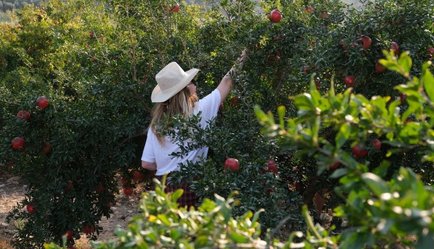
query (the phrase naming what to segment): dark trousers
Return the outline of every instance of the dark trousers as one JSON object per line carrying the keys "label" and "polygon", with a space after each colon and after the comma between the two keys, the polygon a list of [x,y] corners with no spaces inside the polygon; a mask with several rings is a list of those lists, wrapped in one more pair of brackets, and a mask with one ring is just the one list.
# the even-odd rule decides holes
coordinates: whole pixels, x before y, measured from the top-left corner
{"label": "dark trousers", "polygon": [[[167,175],[165,190],[166,193],[170,193],[175,191],[178,189],[183,189],[183,194],[177,201],[179,205],[179,206],[186,207],[192,207],[192,206],[196,207],[198,199],[196,195],[190,188],[188,183],[184,182],[178,183],[176,183],[175,184],[169,173],[168,177]],[[154,176],[160,181],[162,181],[163,176]]]}

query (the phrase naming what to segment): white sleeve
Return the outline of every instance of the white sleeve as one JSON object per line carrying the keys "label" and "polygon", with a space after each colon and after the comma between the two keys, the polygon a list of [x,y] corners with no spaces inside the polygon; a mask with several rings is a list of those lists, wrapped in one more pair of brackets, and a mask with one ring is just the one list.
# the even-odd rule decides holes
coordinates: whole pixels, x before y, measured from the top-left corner
{"label": "white sleeve", "polygon": [[155,155],[153,146],[154,142],[154,135],[152,132],[151,128],[148,128],[147,136],[141,159],[141,161],[143,161],[151,163],[155,163]]}
{"label": "white sleeve", "polygon": [[220,106],[221,100],[221,95],[218,89],[216,89],[200,100],[199,101],[198,106],[199,104],[199,111],[202,112],[201,118],[201,123],[204,125],[210,120],[216,117]]}

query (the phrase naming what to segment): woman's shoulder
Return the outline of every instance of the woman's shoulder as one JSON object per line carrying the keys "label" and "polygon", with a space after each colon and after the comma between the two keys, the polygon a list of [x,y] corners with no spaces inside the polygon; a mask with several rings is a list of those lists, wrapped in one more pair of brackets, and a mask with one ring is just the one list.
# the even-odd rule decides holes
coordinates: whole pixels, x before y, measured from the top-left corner
{"label": "woman's shoulder", "polygon": [[219,91],[220,90],[216,89],[215,90],[199,100],[197,105],[195,107],[194,113],[196,114],[200,112],[205,113],[215,113],[218,109],[220,105],[221,100],[221,96]]}
{"label": "woman's shoulder", "polygon": [[155,137],[156,137],[156,135],[152,128],[151,127],[150,125],[147,129],[146,133],[149,140],[150,137],[151,139]]}

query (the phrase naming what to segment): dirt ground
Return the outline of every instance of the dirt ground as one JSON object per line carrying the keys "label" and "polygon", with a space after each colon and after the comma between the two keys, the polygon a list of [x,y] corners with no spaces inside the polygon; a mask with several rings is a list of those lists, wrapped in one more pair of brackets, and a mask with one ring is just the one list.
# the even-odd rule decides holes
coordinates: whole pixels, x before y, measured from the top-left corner
{"label": "dirt ground", "polygon": [[[16,232],[16,228],[15,224],[10,224],[6,222],[7,213],[12,210],[14,206],[24,198],[26,186],[21,182],[19,177],[0,175],[0,249],[7,249],[12,248],[9,244],[10,240]],[[122,194],[118,194],[116,197],[116,205],[112,208],[113,212],[112,216],[108,219],[104,217],[99,224],[103,227],[103,232],[98,236],[98,240],[105,241],[114,237],[113,234],[117,226],[125,228],[128,222],[132,216],[138,213],[138,206],[140,199],[140,190],[138,187],[132,196],[128,197]],[[88,241],[83,235],[82,237],[77,243],[77,249],[81,249],[90,248]]]}

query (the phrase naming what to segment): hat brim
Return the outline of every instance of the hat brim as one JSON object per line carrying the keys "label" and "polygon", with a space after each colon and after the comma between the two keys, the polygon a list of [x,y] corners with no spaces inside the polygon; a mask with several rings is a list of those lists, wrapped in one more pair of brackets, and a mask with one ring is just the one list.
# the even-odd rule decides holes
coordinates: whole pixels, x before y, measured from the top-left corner
{"label": "hat brim", "polygon": [[199,71],[199,69],[194,68],[189,70],[186,73],[188,76],[182,79],[182,82],[179,83],[170,88],[163,91],[161,89],[158,84],[153,90],[151,96],[151,101],[154,103],[159,103],[167,101],[169,99],[186,87],[197,74]]}

